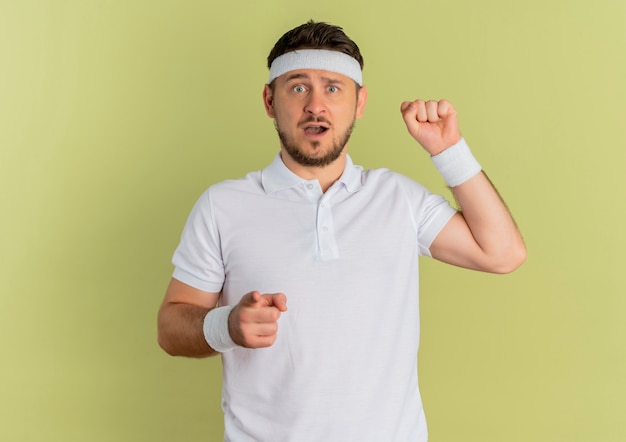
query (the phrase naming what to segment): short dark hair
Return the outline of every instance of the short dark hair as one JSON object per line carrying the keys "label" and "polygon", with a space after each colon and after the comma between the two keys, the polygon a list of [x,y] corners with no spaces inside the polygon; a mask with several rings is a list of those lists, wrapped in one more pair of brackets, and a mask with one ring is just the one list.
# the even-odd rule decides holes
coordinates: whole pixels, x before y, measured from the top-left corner
{"label": "short dark hair", "polygon": [[345,53],[358,61],[362,70],[364,65],[364,61],[357,44],[346,35],[341,27],[322,22],[315,22],[311,20],[306,23],[299,26],[285,33],[276,43],[270,52],[267,59],[267,65],[269,69],[273,61],[278,57],[286,53],[301,49],[321,49],[332,50]]}

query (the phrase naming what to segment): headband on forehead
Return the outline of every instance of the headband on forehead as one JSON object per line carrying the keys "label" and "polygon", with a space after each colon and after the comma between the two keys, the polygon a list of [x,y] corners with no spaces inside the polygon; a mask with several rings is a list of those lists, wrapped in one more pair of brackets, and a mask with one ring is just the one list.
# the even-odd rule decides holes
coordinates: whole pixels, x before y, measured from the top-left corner
{"label": "headband on forehead", "polygon": [[319,49],[304,49],[285,53],[273,60],[270,69],[270,74],[268,83],[270,83],[276,78],[288,72],[299,69],[312,69],[325,70],[338,73],[347,76],[362,87],[362,73],[360,65],[358,61],[352,57],[344,53],[336,51]]}

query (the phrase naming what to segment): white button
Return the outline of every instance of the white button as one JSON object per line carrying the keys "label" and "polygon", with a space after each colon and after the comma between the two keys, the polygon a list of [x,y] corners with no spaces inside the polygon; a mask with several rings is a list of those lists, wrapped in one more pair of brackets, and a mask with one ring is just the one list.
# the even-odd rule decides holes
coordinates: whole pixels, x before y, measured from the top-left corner
{"label": "white button", "polygon": [[313,184],[308,184],[307,187],[309,190],[313,189],[314,185],[313,187]]}
{"label": "white button", "polygon": [[324,225],[322,229],[324,230],[322,231],[326,231],[324,232],[328,231],[328,226]]}
{"label": "white button", "polygon": [[325,208],[326,206],[326,205],[323,201],[321,204],[321,208]]}

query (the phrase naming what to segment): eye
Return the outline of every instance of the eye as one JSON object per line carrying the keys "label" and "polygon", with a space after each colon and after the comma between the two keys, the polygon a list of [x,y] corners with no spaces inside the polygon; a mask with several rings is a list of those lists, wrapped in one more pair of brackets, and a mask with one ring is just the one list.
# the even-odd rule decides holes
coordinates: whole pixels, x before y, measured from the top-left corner
{"label": "eye", "polygon": [[339,90],[340,89],[336,86],[329,86],[328,89],[329,92],[334,93],[338,92]]}
{"label": "eye", "polygon": [[301,85],[296,85],[298,86],[294,86],[293,89],[294,92],[299,93],[305,92],[305,87]]}

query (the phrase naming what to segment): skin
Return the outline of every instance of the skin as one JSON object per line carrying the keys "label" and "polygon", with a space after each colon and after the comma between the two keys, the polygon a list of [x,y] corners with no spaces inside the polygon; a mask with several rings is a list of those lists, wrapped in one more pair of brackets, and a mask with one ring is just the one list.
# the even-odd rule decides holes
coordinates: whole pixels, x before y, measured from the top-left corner
{"label": "skin", "polygon": [[[267,115],[275,120],[281,143],[281,157],[287,168],[304,179],[318,179],[323,190],[327,190],[343,173],[346,161],[347,139],[355,120],[363,115],[367,98],[366,87],[358,89],[352,80],[340,74],[328,71],[303,69],[290,72],[276,79],[273,88],[267,85],[263,89],[263,101]],[[465,268],[494,273],[508,273],[520,266],[526,258],[526,249],[522,238],[506,206],[485,174],[482,172],[452,190],[461,210],[446,224],[431,246],[431,254],[435,259]],[[217,354],[205,341],[202,329],[203,320],[209,310],[216,307],[220,294],[200,291],[172,278],[158,315],[159,343],[168,354],[195,357],[205,357]],[[278,320],[287,310],[287,296],[282,293],[261,293],[254,291],[244,295],[229,315],[229,332],[234,342],[246,348],[261,348],[274,345],[278,331]],[[400,111],[409,133],[432,157],[461,140],[456,110],[447,100],[433,101],[416,100],[402,102]]]}
{"label": "skin", "polygon": [[[434,258],[447,263],[470,269],[494,273],[509,273],[519,267],[526,259],[526,247],[519,231],[509,211],[485,173],[483,171],[461,185],[451,189],[461,209],[446,225],[435,239],[430,249]],[[401,113],[410,135],[432,156],[437,155],[447,148],[457,143],[461,138],[456,111],[450,102],[445,100],[435,101],[416,100],[412,102],[402,102]]]}
{"label": "skin", "polygon": [[[346,132],[350,131],[356,120],[362,117],[367,99],[367,90],[364,86],[358,90],[354,81],[343,75],[328,71],[304,69],[290,72],[276,79],[273,89],[267,84],[263,92],[263,100],[267,115],[275,120],[277,126],[297,148],[302,155],[315,159],[325,157],[341,140],[346,140],[346,145],[341,146],[341,152],[333,162],[319,166],[307,166],[297,161],[281,139],[281,157],[286,166],[297,175],[307,179],[318,179],[324,192],[342,175],[345,166],[347,147]],[[307,129],[318,124],[328,129],[324,133],[318,134],[307,133]],[[317,119],[323,122],[316,123]]]}

